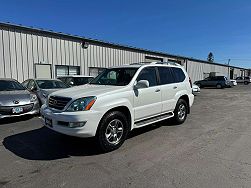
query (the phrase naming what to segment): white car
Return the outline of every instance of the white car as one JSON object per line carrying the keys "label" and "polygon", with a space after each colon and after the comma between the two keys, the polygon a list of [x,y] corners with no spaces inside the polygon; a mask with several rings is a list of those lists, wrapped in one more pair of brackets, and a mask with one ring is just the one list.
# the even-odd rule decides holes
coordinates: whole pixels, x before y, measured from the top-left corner
{"label": "white car", "polygon": [[230,81],[232,85],[232,86],[236,86],[237,85],[237,81],[232,79],[230,79]]}
{"label": "white car", "polygon": [[197,94],[200,93],[200,87],[198,85],[194,84],[192,86],[192,92],[193,94]]}
{"label": "white car", "polygon": [[192,84],[186,72],[182,66],[178,65],[173,65],[167,62],[163,63],[156,63],[146,64],[134,64],[117,67],[108,68],[88,84],[82,86],[78,86],[55,92],[49,96],[48,103],[42,106],[41,111],[43,124],[47,127],[57,132],[68,135],[79,137],[95,137],[100,147],[104,151],[110,151],[119,148],[125,140],[129,132],[133,129],[145,126],[165,119],[172,118],[177,125],[183,123],[186,119],[194,100],[194,96],[192,93]]}

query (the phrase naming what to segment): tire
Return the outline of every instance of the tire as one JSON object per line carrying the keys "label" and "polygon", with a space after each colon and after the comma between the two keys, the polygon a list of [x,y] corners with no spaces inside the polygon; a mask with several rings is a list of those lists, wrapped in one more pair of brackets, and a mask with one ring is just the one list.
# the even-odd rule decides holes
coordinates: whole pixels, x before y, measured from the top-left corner
{"label": "tire", "polygon": [[122,113],[118,111],[112,111],[105,114],[100,123],[96,134],[96,140],[100,148],[103,152],[107,152],[112,151],[119,148],[124,142],[126,140],[129,130],[129,124],[127,119],[125,115]]}
{"label": "tire", "polygon": [[187,117],[188,110],[188,106],[187,102],[183,99],[179,99],[176,105],[176,107],[174,111],[174,113],[173,122],[177,125],[184,123]]}
{"label": "tire", "polygon": [[223,88],[221,84],[217,84],[216,87],[218,89],[222,89]]}
{"label": "tire", "polygon": [[244,85],[248,85],[248,82],[246,81],[245,80]]}

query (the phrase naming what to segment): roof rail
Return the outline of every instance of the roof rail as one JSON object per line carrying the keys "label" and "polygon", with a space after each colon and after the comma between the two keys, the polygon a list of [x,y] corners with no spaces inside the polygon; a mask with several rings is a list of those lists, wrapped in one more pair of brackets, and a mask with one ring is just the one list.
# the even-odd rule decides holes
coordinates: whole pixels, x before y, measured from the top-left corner
{"label": "roof rail", "polygon": [[167,62],[154,62],[150,64],[161,64],[166,65],[164,64],[168,65],[181,66],[181,65],[175,62],[165,61]]}
{"label": "roof rail", "polygon": [[131,63],[130,65],[144,65],[148,63],[145,62],[139,62],[135,63]]}
{"label": "roof rail", "polygon": [[165,61],[167,62],[142,62],[132,63],[129,65],[142,65],[153,64],[157,64],[168,65],[181,66],[181,65],[175,62]]}

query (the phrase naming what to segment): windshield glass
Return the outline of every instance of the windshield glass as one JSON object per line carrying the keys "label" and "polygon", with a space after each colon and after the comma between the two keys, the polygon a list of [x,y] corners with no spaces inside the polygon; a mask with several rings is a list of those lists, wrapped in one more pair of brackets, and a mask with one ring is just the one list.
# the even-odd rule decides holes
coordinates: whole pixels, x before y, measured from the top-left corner
{"label": "windshield glass", "polygon": [[112,69],[107,69],[97,76],[94,80],[89,83],[91,84],[104,85],[108,85],[123,86],[128,85],[136,72],[138,68],[110,68]]}
{"label": "windshield glass", "polygon": [[54,80],[38,80],[36,81],[39,87],[39,88],[44,89],[52,89],[63,88],[67,88],[67,87],[62,81]]}
{"label": "windshield glass", "polygon": [[16,81],[10,80],[0,80],[0,91],[10,91],[21,90],[25,90],[25,89],[21,84]]}

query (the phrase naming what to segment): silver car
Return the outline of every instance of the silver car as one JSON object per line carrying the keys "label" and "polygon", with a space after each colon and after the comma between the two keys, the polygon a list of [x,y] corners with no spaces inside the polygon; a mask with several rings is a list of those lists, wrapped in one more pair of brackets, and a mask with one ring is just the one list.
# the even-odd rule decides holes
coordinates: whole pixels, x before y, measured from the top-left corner
{"label": "silver car", "polygon": [[40,106],[46,103],[46,102],[48,95],[58,90],[67,88],[69,87],[60,80],[56,79],[29,79],[25,81],[21,84],[25,87],[30,91],[36,94],[38,98],[40,105]]}
{"label": "silver car", "polygon": [[8,117],[26,115],[31,114],[29,115],[38,114],[40,109],[40,108],[38,100],[35,94],[33,94],[25,88],[17,81],[13,79],[0,79],[0,119]]}

